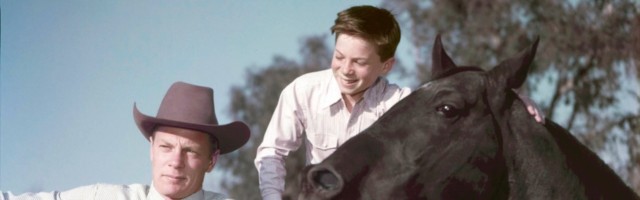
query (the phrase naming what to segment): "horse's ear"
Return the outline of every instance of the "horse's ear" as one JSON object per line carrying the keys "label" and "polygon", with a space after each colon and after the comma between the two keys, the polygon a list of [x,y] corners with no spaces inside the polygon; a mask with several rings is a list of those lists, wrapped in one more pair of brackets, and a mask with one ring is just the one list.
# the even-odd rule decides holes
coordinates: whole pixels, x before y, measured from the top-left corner
{"label": "horse's ear", "polygon": [[493,80],[500,81],[505,81],[505,87],[512,89],[519,88],[523,84],[525,80],[531,64],[535,55],[537,47],[539,41],[539,37],[537,37],[532,45],[528,48],[524,50],[514,57],[506,60],[501,63],[496,67],[489,72],[490,76]]}
{"label": "horse's ear", "polygon": [[432,67],[431,78],[434,78],[446,71],[450,68],[452,68],[456,67],[456,66],[452,60],[447,54],[444,49],[441,42],[440,35],[438,34],[434,43],[434,45],[432,53]]}

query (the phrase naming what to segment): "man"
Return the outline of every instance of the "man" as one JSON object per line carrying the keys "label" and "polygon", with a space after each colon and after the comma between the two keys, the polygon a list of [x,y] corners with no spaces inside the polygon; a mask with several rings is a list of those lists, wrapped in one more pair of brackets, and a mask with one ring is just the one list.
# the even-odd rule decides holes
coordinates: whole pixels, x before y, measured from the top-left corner
{"label": "man", "polygon": [[219,155],[231,152],[243,146],[248,140],[250,135],[248,127],[243,122],[235,122],[224,125],[218,125],[213,102],[213,89],[181,82],[176,82],[170,88],[163,99],[156,117],[147,116],[139,112],[135,104],[133,110],[134,120],[145,138],[150,141],[150,157],[152,168],[152,182],[150,186],[141,184],[121,185],[98,184],[80,187],[63,192],[41,193],[35,194],[31,193],[15,196],[10,193],[2,193],[1,199],[58,199],[65,200],[104,199],[177,200],[177,199],[196,200],[227,199],[224,195],[208,191],[202,189],[202,184],[206,173],[212,171]]}
{"label": "man", "polygon": [[388,82],[384,77],[393,68],[395,61],[394,54],[401,37],[399,25],[392,14],[387,10],[369,6],[355,6],[339,13],[331,30],[335,35],[335,47],[330,69],[306,74],[299,77],[283,89],[276,107],[261,144],[258,148],[255,164],[259,174],[259,184],[262,197],[266,200],[280,200],[284,191],[284,179],[285,175],[284,160],[291,152],[296,150],[305,142],[307,163],[317,164],[335,151],[337,147],[368,127],[392,106],[411,92],[410,88],[402,88]]}

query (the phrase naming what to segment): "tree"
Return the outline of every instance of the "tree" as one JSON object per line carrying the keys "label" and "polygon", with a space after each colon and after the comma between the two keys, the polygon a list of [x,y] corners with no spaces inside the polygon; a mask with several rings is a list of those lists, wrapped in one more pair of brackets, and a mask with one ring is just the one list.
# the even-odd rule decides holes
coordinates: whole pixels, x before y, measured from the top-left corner
{"label": "tree", "polygon": [[[535,37],[541,38],[534,65],[528,79],[527,86],[522,91],[532,97],[550,95],[536,100],[550,119],[558,122],[570,130],[587,146],[605,158],[612,158],[605,161],[636,190],[640,192],[640,111],[638,105],[640,101],[639,79],[640,75],[637,64],[640,60],[640,19],[638,3],[623,0],[601,1],[566,1],[544,0],[535,1],[519,0],[512,1],[504,0],[491,1],[477,0],[444,0],[422,1],[384,0],[383,6],[392,9],[400,19],[404,32],[408,32],[416,55],[416,77],[420,83],[428,79],[432,43],[436,34],[442,34],[444,43],[456,62],[463,65],[476,64],[482,67],[495,66],[497,61],[514,54],[532,42]],[[610,151],[622,147],[623,151]]]}
{"label": "tree", "polygon": [[[227,159],[221,161],[220,165],[231,172],[233,178],[223,181],[223,188],[227,190],[229,195],[237,199],[261,199],[258,186],[258,175],[253,162],[256,156],[256,150],[262,141],[263,136],[277,103],[280,93],[284,87],[297,77],[305,73],[329,68],[332,52],[325,44],[327,36],[313,36],[303,40],[300,52],[302,60],[298,62],[279,56],[275,56],[272,63],[268,66],[262,67],[258,66],[250,68],[247,72],[247,83],[243,86],[234,86],[231,90],[232,99],[231,112],[233,118],[245,122],[250,126],[252,133],[251,139],[244,147],[229,155]],[[305,163],[304,148],[300,149],[286,159],[287,176],[285,180],[287,184],[285,194],[292,189],[290,184],[296,180],[297,172],[303,168]]]}

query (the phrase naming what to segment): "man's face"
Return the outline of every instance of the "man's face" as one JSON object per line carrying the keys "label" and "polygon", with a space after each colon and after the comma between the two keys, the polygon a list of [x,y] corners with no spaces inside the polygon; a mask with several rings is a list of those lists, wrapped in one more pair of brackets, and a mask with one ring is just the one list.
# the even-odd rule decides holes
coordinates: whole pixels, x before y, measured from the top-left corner
{"label": "man's face", "polygon": [[150,155],[152,166],[153,183],[156,190],[162,195],[171,199],[181,199],[201,190],[205,174],[213,169],[219,153],[218,151],[212,153],[210,149],[211,145],[208,135],[202,132],[186,129],[171,127],[161,127],[156,130],[151,140],[151,146]]}
{"label": "man's face", "polygon": [[359,100],[367,89],[374,84],[377,78],[387,73],[392,67],[395,60],[391,58],[383,62],[380,58],[376,51],[377,49],[375,45],[361,38],[345,34],[339,34],[337,38],[331,66],[334,76],[337,81],[342,94],[350,97],[354,99]]}

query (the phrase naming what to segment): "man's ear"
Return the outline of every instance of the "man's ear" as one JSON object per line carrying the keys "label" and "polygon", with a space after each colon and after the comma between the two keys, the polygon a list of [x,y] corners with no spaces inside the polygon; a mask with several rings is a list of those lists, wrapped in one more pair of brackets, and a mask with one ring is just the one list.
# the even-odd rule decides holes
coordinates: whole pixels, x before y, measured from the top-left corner
{"label": "man's ear", "polygon": [[220,153],[220,150],[216,150],[216,151],[212,153],[211,158],[207,171],[207,173],[212,171],[214,167],[217,162],[217,159]]}
{"label": "man's ear", "polygon": [[389,73],[393,68],[395,64],[395,57],[392,57],[390,58],[383,63],[383,73],[381,74],[385,75]]}
{"label": "man's ear", "polygon": [[150,141],[149,149],[150,161],[153,161],[153,136],[150,136],[149,139],[149,143]]}

